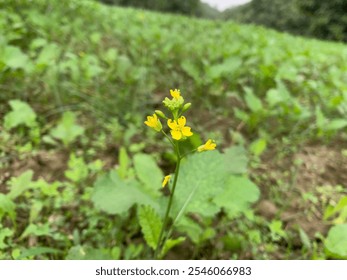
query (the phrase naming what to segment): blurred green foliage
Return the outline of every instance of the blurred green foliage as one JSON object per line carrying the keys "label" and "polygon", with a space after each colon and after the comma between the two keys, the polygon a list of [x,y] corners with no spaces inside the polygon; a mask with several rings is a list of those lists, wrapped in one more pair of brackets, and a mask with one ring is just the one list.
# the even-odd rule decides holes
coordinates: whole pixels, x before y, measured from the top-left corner
{"label": "blurred green foliage", "polygon": [[98,0],[101,2],[106,4],[122,6],[129,7],[143,8],[144,9],[165,12],[175,13],[208,18],[215,18],[219,16],[219,12],[207,4],[199,2],[201,0],[187,0],[183,1],[179,0]]}
{"label": "blurred green foliage", "polygon": [[347,3],[343,0],[333,0],[329,1],[311,0],[302,1],[298,0],[252,0],[254,1],[241,6],[227,10],[223,14],[223,18],[230,19],[246,23],[252,23],[266,26],[277,30],[284,31],[299,35],[303,35],[328,40],[347,41]]}

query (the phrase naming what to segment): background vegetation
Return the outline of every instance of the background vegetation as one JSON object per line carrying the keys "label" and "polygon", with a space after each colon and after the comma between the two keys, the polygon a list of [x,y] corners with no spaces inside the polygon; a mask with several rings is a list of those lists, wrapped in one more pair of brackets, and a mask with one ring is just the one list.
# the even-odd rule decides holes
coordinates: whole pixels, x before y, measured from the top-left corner
{"label": "background vegetation", "polygon": [[[188,115],[195,135],[186,144],[188,150],[201,144],[200,138],[217,140],[219,151],[193,156],[183,163],[173,214],[181,213],[165,258],[212,259],[310,259],[347,258],[346,138],[347,82],[347,50],[346,45],[290,36],[260,27],[241,25],[231,22],[196,19],[174,14],[162,14],[131,8],[110,7],[93,1],[0,0],[0,259],[144,259],[152,257],[149,223],[161,216],[168,197],[160,188],[163,175],[171,173],[176,160],[166,141],[144,127],[145,116],[158,107],[171,88],[180,88],[184,97],[195,105]],[[181,212],[188,196],[190,201]]]}
{"label": "background vegetation", "polygon": [[295,34],[329,40],[340,41],[347,41],[347,2],[343,0],[322,1],[318,0],[308,0],[304,1],[296,0],[252,0],[251,2],[239,7],[226,10],[223,14],[224,18],[228,19],[232,19],[240,22],[257,24],[283,31],[289,32]]}

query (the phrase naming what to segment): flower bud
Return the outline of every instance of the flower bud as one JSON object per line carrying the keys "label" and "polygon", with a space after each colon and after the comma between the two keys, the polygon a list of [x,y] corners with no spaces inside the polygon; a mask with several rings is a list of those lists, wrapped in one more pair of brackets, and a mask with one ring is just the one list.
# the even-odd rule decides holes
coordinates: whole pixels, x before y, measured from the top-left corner
{"label": "flower bud", "polygon": [[182,110],[182,114],[183,113],[188,110],[191,106],[191,103],[187,103],[183,106]]}
{"label": "flower bud", "polygon": [[155,110],[155,114],[160,117],[166,119],[168,119],[163,112],[159,110]]}

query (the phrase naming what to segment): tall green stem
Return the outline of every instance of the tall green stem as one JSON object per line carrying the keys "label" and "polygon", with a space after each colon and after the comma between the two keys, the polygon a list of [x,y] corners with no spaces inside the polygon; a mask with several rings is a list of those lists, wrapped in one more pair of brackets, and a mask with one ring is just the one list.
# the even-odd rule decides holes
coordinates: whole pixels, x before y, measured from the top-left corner
{"label": "tall green stem", "polygon": [[165,215],[164,219],[160,233],[157,243],[156,249],[154,255],[154,259],[158,259],[158,255],[160,251],[161,245],[165,245],[166,244],[162,244],[162,241],[165,230],[167,225],[172,204],[175,190],[179,173],[181,159],[179,150],[178,145],[177,143],[174,145],[177,157],[177,161],[175,170],[175,174],[173,184],[172,190],[170,196]]}

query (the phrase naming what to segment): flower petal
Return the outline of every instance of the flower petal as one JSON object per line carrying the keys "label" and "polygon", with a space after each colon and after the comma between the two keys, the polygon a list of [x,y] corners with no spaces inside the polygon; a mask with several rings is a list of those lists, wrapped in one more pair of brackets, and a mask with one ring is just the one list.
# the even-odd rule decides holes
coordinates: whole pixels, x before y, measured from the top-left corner
{"label": "flower petal", "polygon": [[181,116],[178,120],[178,125],[184,127],[186,123],[186,118],[183,116]]}
{"label": "flower petal", "polygon": [[178,130],[171,130],[170,133],[171,131],[172,138],[176,140],[180,140],[182,137],[182,133]]}
{"label": "flower petal", "polygon": [[183,127],[182,130],[182,134],[187,137],[191,136],[194,134],[191,132],[191,128],[189,127]]}
{"label": "flower petal", "polygon": [[177,128],[177,124],[176,121],[172,121],[170,118],[167,122],[168,126],[172,129],[176,129]]}
{"label": "flower petal", "polygon": [[169,180],[170,180],[171,176],[172,175],[168,175],[164,177],[164,179],[162,183],[162,187],[165,187]]}
{"label": "flower petal", "polygon": [[174,90],[170,90],[170,93],[173,98],[178,99],[180,96],[180,90],[176,89]]}

